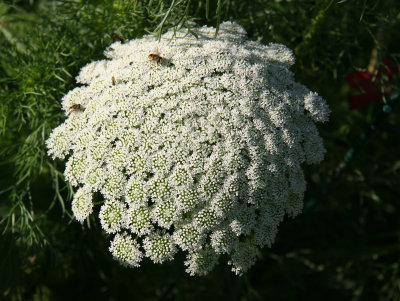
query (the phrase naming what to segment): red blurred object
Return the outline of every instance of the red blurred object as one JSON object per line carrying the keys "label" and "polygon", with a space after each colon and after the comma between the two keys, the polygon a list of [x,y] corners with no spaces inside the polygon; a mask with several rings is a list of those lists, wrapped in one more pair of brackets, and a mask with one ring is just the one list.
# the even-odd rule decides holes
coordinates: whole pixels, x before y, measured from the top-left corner
{"label": "red blurred object", "polygon": [[[346,79],[351,88],[357,91],[362,93],[351,98],[349,104],[349,108],[352,110],[359,109],[366,106],[375,101],[379,101],[385,95],[390,95],[391,90],[391,86],[389,85],[393,80],[394,75],[399,74],[399,67],[388,59],[384,59],[384,65],[377,70],[376,75],[372,74],[368,72],[360,71],[356,71],[351,73],[347,75]],[[382,72],[385,72],[387,76],[386,85],[382,87]]]}
{"label": "red blurred object", "polygon": [[122,39],[114,32],[113,32],[110,34],[110,38],[112,39],[112,42],[119,41],[120,41],[122,45],[124,43]]}

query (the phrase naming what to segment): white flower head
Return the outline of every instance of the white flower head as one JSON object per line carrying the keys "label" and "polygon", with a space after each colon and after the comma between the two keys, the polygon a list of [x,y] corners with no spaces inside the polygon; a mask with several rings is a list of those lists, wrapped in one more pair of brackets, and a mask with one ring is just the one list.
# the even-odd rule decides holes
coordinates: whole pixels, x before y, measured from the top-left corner
{"label": "white flower head", "polygon": [[216,253],[214,249],[209,246],[205,246],[204,248],[200,248],[193,252],[190,252],[187,256],[187,260],[184,262],[187,267],[186,272],[192,276],[196,275],[203,276],[209,273],[214,267],[218,262],[219,257]]}
{"label": "white flower head", "polygon": [[148,257],[156,263],[161,263],[165,261],[172,260],[174,255],[177,251],[176,247],[171,236],[167,233],[162,235],[160,232],[155,232],[148,235],[143,241],[143,247],[146,252],[146,257]]}
{"label": "white flower head", "polygon": [[237,246],[232,252],[231,259],[227,264],[232,265],[232,271],[237,275],[241,275],[247,271],[256,261],[258,251],[257,247],[249,242],[240,242]]}
{"label": "white flower head", "polygon": [[125,266],[138,267],[140,266],[140,261],[142,260],[143,254],[139,248],[139,244],[134,240],[133,240],[131,236],[125,232],[121,233],[123,234],[117,233],[112,241],[109,249],[112,254],[114,258],[121,262],[121,264]]}
{"label": "white flower head", "polygon": [[[264,45],[247,39],[245,30],[236,23],[224,22],[220,27],[218,36],[214,38],[215,28],[205,26],[193,29],[197,37],[188,35],[182,30],[165,32],[160,41],[150,35],[124,43],[115,42],[105,52],[107,59],[90,63],[81,69],[76,81],[83,85],[70,91],[61,101],[68,119],[53,131],[46,143],[49,155],[62,159],[67,157],[65,177],[73,185],[79,187],[73,202],[73,212],[78,221],[83,221],[93,210],[92,193],[98,192],[105,200],[100,209],[100,223],[106,232],[115,235],[110,248],[112,255],[125,265],[137,267],[144,255],[156,263],[172,260],[178,250],[187,253],[187,272],[191,275],[204,275],[212,270],[221,254],[227,257],[234,273],[243,274],[255,263],[258,249],[272,244],[285,214],[295,216],[301,212],[306,184],[302,168],[304,164],[319,163],[323,158],[325,150],[315,122],[327,122],[330,112],[325,100],[294,80],[294,75],[289,69],[294,62],[293,52],[281,44]],[[157,51],[163,60],[149,60],[149,55]],[[79,109],[67,114],[73,105],[79,105]]]}
{"label": "white flower head", "polygon": [[64,124],[54,129],[49,138],[46,142],[48,149],[48,154],[52,156],[54,158],[53,159],[57,157],[63,159],[70,151],[71,142],[71,138],[72,138],[66,125],[67,124]]}
{"label": "white flower head", "polygon": [[150,210],[147,206],[144,206],[140,207],[132,207],[127,211],[125,224],[127,228],[131,230],[134,233],[139,236],[142,236],[148,234],[153,231],[154,228],[151,222],[150,215]]}
{"label": "white flower head", "polygon": [[93,211],[92,193],[86,187],[82,187],[77,190],[77,191],[74,196],[74,198],[72,202],[72,210],[75,217],[78,221],[83,222]]}
{"label": "white flower head", "polygon": [[223,254],[225,253],[230,254],[232,249],[239,243],[239,241],[238,237],[231,229],[227,228],[223,228],[215,231],[211,233],[210,237],[211,241],[211,245],[217,254]]}
{"label": "white flower head", "polygon": [[176,244],[183,250],[195,250],[201,247],[203,244],[206,237],[205,233],[197,227],[189,224],[190,225],[185,225],[175,231],[173,237]]}
{"label": "white flower head", "polygon": [[121,230],[125,220],[125,205],[121,202],[117,200],[106,200],[105,204],[101,208],[99,216],[100,218],[101,224],[104,230],[108,233],[115,233]]}

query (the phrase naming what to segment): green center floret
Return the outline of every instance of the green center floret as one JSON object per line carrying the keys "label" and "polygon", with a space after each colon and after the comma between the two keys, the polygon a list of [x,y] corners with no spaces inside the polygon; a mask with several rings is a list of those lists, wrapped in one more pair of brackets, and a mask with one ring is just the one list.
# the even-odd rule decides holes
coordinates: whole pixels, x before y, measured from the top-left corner
{"label": "green center floret", "polygon": [[218,256],[215,252],[211,247],[204,247],[206,248],[199,249],[195,251],[188,254],[185,264],[187,267],[186,271],[192,276],[197,275],[203,276],[209,273],[214,267],[218,262]]}
{"label": "green center floret", "polygon": [[78,221],[83,222],[93,211],[92,193],[86,188],[88,187],[83,187],[79,189],[78,190],[74,196],[74,198],[72,204],[72,210],[74,214],[74,215]]}
{"label": "green center floret", "polygon": [[175,190],[175,195],[173,196],[177,210],[182,212],[184,213],[192,211],[197,205],[198,203],[198,196],[196,192],[193,188],[189,187],[180,187]]}
{"label": "green center floret", "polygon": [[102,194],[107,198],[114,199],[119,198],[125,190],[126,183],[126,179],[123,173],[120,171],[116,169],[107,169],[106,172],[105,182],[101,190]]}
{"label": "green center floret", "polygon": [[132,203],[133,206],[138,206],[145,205],[147,201],[147,194],[145,190],[145,187],[140,179],[135,177],[131,177],[127,183],[125,192],[125,196],[126,200],[128,203]]}
{"label": "green center floret", "polygon": [[142,236],[146,234],[148,234],[153,231],[154,228],[151,222],[150,217],[150,210],[148,207],[144,207],[134,208],[135,207],[128,209],[127,215],[127,219],[128,221],[127,225],[132,232],[138,234],[136,235]]}
{"label": "green center floret", "polygon": [[86,169],[87,164],[86,163],[86,158],[83,152],[76,152],[69,160],[67,163],[66,167],[66,171],[67,175],[66,179],[71,182],[72,185],[76,186],[80,183],[82,183]]}
{"label": "green center floret", "polygon": [[121,234],[118,233],[111,242],[109,250],[113,254],[114,258],[121,262],[121,264],[125,266],[137,267],[141,266],[139,264],[142,259],[143,255],[139,248],[139,244],[134,240],[125,232]]}
{"label": "green center floret", "polygon": [[174,240],[182,250],[194,250],[200,247],[204,242],[205,237],[206,237],[204,233],[196,227],[192,225],[186,225],[181,228],[176,230],[174,233]]}
{"label": "green center floret", "polygon": [[146,252],[146,256],[153,260],[156,263],[161,263],[168,260],[172,260],[174,255],[177,250],[173,242],[172,237],[168,233],[164,234],[157,233],[153,233],[146,237],[143,242],[143,246]]}
{"label": "green center floret", "polygon": [[164,178],[160,177],[152,180],[149,186],[150,186],[149,191],[152,197],[155,199],[163,201],[168,199],[170,196],[171,192],[171,188],[168,181]]}
{"label": "green center floret", "polygon": [[170,201],[167,201],[163,202],[158,202],[155,206],[151,213],[154,223],[158,223],[159,226],[164,228],[169,229],[172,224],[173,224],[174,220],[178,218],[179,214],[179,212],[176,208],[174,202]]}
{"label": "green center floret", "polygon": [[84,180],[89,187],[90,187],[92,191],[96,191],[100,190],[100,189],[104,183],[104,177],[105,169],[99,166],[90,166],[86,171]]}
{"label": "green center floret", "polygon": [[103,206],[102,206],[99,214],[101,223],[104,230],[108,233],[114,233],[119,231],[124,222],[124,217],[125,207],[123,203],[119,201],[113,200],[107,200]]}
{"label": "green center floret", "polygon": [[135,173],[135,172],[139,173],[143,173],[145,170],[146,161],[145,156],[139,153],[133,153],[127,156],[126,167],[129,174]]}

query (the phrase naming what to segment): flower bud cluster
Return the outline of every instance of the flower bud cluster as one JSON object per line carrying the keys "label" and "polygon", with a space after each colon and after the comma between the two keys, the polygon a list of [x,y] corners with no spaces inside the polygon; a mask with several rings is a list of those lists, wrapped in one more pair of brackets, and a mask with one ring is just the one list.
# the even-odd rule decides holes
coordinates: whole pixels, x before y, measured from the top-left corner
{"label": "flower bud cluster", "polygon": [[294,56],[288,48],[279,44],[264,45],[247,39],[244,29],[236,23],[225,22],[220,25],[218,37],[214,37],[215,29],[207,26],[193,29],[198,38],[180,31],[165,33],[158,42],[152,35],[126,42],[115,42],[105,52],[107,59],[91,62],[82,69],[76,80],[82,85],[69,92],[61,101],[67,117],[64,123],[55,128],[47,142],[49,156],[67,158],[65,178],[78,189],[72,204],[73,212],[77,220],[83,222],[93,211],[93,193],[101,194],[104,199],[99,212],[102,228],[113,237],[109,252],[125,266],[139,266],[143,258],[148,258],[156,263],[172,260],[178,251],[185,252],[187,272],[192,275],[204,275],[211,271],[221,256],[227,257],[234,273],[243,274],[255,263],[260,248],[273,244],[280,223],[286,214],[293,217],[301,212],[306,184],[301,165],[320,162],[323,158],[325,150],[314,122],[326,122],[330,112],[326,103],[322,98],[294,80],[294,75],[289,69],[294,62]]}

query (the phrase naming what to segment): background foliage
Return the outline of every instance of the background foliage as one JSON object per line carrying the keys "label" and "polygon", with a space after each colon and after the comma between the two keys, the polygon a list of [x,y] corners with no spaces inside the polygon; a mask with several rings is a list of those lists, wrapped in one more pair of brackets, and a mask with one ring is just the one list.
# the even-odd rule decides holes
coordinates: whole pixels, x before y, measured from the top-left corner
{"label": "background foliage", "polygon": [[[382,114],[383,102],[379,100],[360,110],[350,112],[347,102],[354,94],[345,80],[347,74],[357,69],[365,70],[371,62],[383,67],[383,59],[389,58],[398,65],[400,58],[400,2],[389,0],[252,0],[209,0],[203,1],[177,0],[85,1],[0,1],[0,214],[2,235],[0,239],[0,300],[11,300],[303,300],[398,300],[400,296],[400,171],[399,106],[392,105],[392,114]],[[277,240],[272,248],[263,250],[262,257],[246,276],[236,277],[222,264],[206,278],[190,277],[184,272],[183,259],[161,265],[146,263],[139,269],[125,269],[113,261],[97,221],[93,220],[82,226],[71,218],[70,202],[73,192],[63,178],[63,162],[54,161],[46,155],[45,141],[51,130],[62,121],[60,98],[75,85],[74,78],[82,66],[91,61],[103,58],[103,50],[116,39],[133,39],[148,33],[159,35],[170,27],[183,26],[190,30],[191,18],[198,23],[216,26],[222,20],[234,20],[244,26],[250,38],[265,43],[279,41],[294,50],[297,62],[293,69],[298,80],[327,99],[332,109],[331,122],[319,128],[328,151],[324,163],[307,169],[308,187],[304,214],[281,225]],[[393,92],[400,92],[398,76],[390,84]],[[389,86],[387,79],[383,78],[383,86]],[[370,55],[374,48],[377,55]]]}

